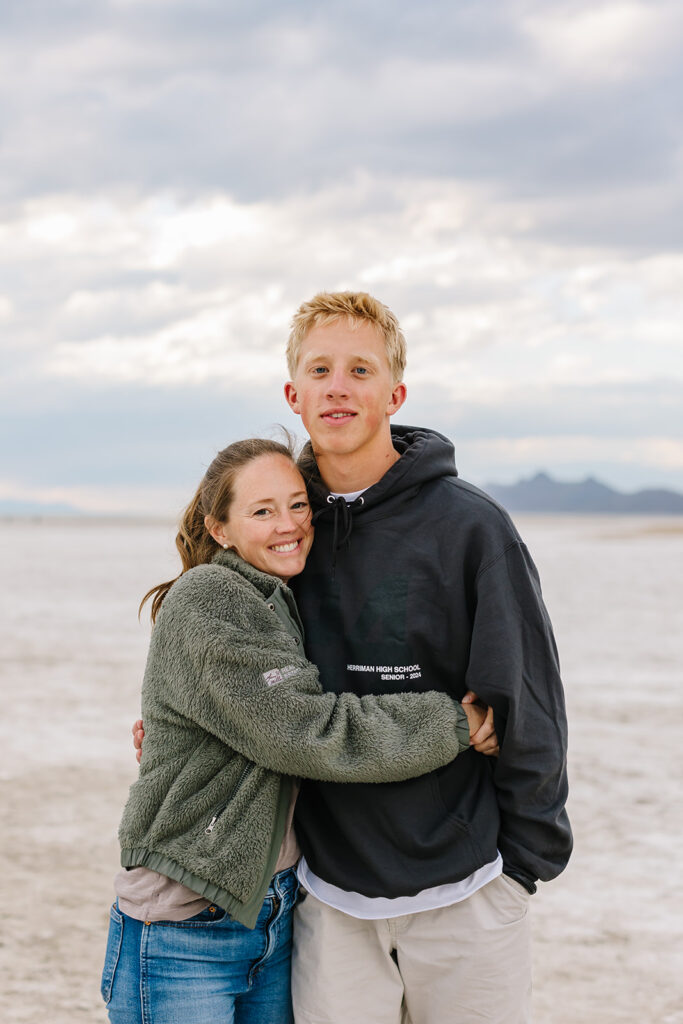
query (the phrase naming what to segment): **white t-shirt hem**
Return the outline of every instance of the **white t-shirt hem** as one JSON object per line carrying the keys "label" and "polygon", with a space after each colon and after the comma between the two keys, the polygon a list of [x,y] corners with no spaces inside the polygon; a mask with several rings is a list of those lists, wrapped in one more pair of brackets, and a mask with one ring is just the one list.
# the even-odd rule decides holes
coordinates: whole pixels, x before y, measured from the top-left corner
{"label": "white t-shirt hem", "polygon": [[446,907],[464,900],[500,875],[504,866],[499,852],[495,860],[481,867],[463,880],[426,889],[414,895],[394,898],[368,897],[356,892],[349,892],[324,881],[311,870],[303,855],[297,869],[299,881],[305,890],[320,901],[355,918],[369,920],[386,919]]}

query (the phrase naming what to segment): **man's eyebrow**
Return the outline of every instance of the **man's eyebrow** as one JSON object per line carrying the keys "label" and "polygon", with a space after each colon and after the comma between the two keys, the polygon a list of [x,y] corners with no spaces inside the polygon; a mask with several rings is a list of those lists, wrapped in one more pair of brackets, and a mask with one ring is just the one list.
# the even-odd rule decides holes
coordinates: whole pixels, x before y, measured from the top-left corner
{"label": "man's eyebrow", "polygon": [[[332,357],[330,354],[324,353],[307,355],[304,359],[304,364],[309,365],[312,363],[329,361]],[[371,356],[370,357],[359,354],[354,354],[349,357],[349,362],[358,362],[365,363],[369,365],[375,365],[378,361],[375,357]]]}

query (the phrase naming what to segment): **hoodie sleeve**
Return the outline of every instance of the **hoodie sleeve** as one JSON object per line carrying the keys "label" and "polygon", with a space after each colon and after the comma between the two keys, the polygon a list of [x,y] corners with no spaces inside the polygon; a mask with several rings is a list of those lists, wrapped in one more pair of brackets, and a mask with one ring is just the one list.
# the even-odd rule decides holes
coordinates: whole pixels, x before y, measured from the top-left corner
{"label": "hoodie sleeve", "polygon": [[537,879],[550,880],[562,871],[572,850],[571,832],[565,809],[568,787],[566,766],[567,746],[567,721],[557,651],[536,568],[524,544],[512,542],[496,560],[481,571],[477,579],[475,612],[467,684],[482,700],[493,707],[501,751],[494,768],[494,780],[501,817],[499,847],[507,873],[531,883]]}
{"label": "hoodie sleeve", "polygon": [[220,594],[194,581],[182,587],[182,600],[167,598],[153,638],[154,660],[163,662],[166,711],[179,713],[262,767],[286,774],[338,782],[380,782],[397,781],[426,773],[448,762],[470,745],[467,718],[461,706],[443,693],[368,696],[322,693],[316,668],[301,655],[295,643],[263,601],[222,580]]}

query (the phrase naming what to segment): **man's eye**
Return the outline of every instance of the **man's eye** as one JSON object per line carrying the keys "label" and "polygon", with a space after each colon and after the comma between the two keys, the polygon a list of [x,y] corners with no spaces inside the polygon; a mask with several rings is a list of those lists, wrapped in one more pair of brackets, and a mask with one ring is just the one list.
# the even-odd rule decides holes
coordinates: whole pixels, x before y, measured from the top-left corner
{"label": "man's eye", "polygon": [[318,366],[320,367],[316,367],[312,368],[312,373],[315,375],[322,375],[328,372],[326,367]]}
{"label": "man's eye", "polygon": [[356,367],[354,372],[358,375],[367,375],[368,371],[367,367]]}

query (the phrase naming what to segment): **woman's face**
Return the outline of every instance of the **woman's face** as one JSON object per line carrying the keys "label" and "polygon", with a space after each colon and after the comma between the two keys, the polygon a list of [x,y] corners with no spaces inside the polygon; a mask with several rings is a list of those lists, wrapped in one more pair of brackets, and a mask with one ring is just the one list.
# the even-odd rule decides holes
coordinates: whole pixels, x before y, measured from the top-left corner
{"label": "woman's face", "polygon": [[260,570],[279,577],[285,581],[302,571],[313,540],[313,528],[311,524],[311,511],[303,478],[295,466],[287,457],[277,454],[266,454],[255,459],[240,470],[234,480],[233,497],[227,522],[217,525],[212,534],[219,543],[228,545],[244,560]]}

